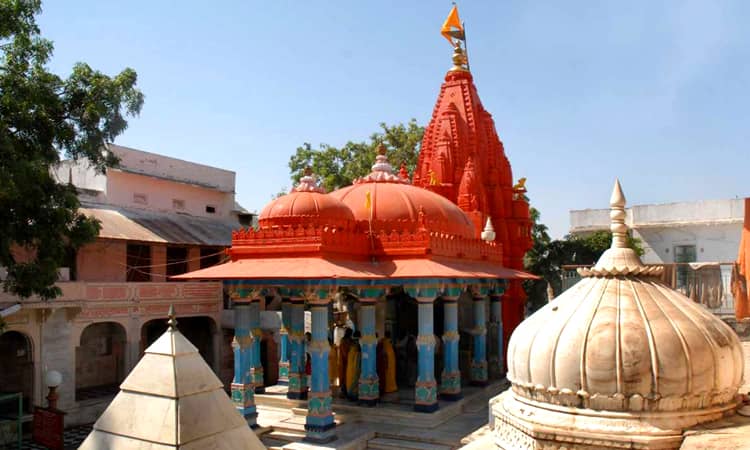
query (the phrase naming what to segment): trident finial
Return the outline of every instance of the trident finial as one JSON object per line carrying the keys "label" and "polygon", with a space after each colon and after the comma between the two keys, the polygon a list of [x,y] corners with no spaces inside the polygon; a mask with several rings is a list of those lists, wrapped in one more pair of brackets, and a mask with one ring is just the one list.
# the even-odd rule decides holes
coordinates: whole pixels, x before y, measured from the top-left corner
{"label": "trident finial", "polygon": [[169,307],[168,315],[169,319],[167,323],[172,331],[175,331],[176,329],[177,322],[175,316],[175,312],[174,305],[170,303],[170,309]]}
{"label": "trident finial", "polygon": [[610,218],[611,220],[610,229],[613,234],[611,248],[627,248],[627,233],[628,229],[625,223],[626,213],[625,209],[626,201],[625,197],[623,193],[618,179],[616,179],[610,201]]}

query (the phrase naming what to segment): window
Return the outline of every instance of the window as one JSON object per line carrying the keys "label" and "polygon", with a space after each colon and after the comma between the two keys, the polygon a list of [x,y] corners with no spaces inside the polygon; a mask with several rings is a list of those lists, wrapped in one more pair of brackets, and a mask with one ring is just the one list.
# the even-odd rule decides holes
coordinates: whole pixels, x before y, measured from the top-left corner
{"label": "window", "polygon": [[140,204],[144,205],[148,204],[148,202],[147,195],[142,193],[134,193],[133,196],[133,202],[136,204]]}
{"label": "window", "polygon": [[185,201],[181,199],[173,199],[172,203],[173,207],[173,209],[178,210],[184,210],[185,208]]}
{"label": "window", "polygon": [[213,266],[217,264],[221,261],[222,253],[223,248],[213,247],[207,248],[200,248],[200,269],[202,269]]}
{"label": "window", "polygon": [[131,282],[146,282],[151,281],[151,257],[150,246],[139,244],[127,244],[127,263],[126,281]]}
{"label": "window", "polygon": [[[188,272],[188,249],[185,247],[167,247],[166,256],[167,261],[166,274],[169,277],[182,274]],[[173,281],[168,278],[167,281]]]}
{"label": "window", "polygon": [[215,206],[207,205],[205,208],[206,213],[213,214],[217,211],[216,210]]}
{"label": "window", "polygon": [[674,262],[678,264],[676,268],[676,289],[684,293],[688,291],[689,284],[693,275],[690,266],[685,263],[696,262],[696,245],[678,245],[674,247],[673,256]]}

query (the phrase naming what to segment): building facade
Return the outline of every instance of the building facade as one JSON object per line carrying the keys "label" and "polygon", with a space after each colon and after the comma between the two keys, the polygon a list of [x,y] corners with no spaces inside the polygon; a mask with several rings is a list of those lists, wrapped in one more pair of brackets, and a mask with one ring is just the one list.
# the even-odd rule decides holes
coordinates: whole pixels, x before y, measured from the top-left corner
{"label": "building facade", "polygon": [[47,302],[34,297],[23,299],[0,293],[0,304],[6,329],[0,337],[0,391],[23,392],[25,413],[30,413],[34,405],[44,405],[47,388],[43,382],[46,371],[57,370],[64,376],[59,391],[58,407],[67,413],[66,425],[93,422],[107,405],[126,375],[136,364],[145,348],[165,331],[168,307],[173,303],[180,320],[180,329],[197,347],[208,364],[228,383],[232,375],[230,339],[233,331],[222,328],[223,288],[218,282],[173,282],[169,277],[222,262],[233,230],[251,222],[253,217],[235,203],[235,176],[233,172],[110,144],[108,150],[119,156],[120,165],[101,174],[81,162],[63,161],[54,173],[60,182],[73,184],[78,189],[82,212],[99,220],[102,226],[98,239],[69,254],[66,266],[60,270],[61,296]]}

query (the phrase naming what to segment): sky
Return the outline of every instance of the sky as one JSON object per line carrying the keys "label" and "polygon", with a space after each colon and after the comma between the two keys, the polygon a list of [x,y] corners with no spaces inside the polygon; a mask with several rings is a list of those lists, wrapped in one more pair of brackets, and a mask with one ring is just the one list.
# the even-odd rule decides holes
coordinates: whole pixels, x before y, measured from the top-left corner
{"label": "sky", "polygon": [[[459,2],[460,18],[465,22],[471,68],[484,107],[491,113],[516,177],[526,177],[529,198],[554,237],[562,237],[568,230],[570,209],[607,208],[614,178],[618,176],[630,204],[750,197],[750,1],[587,1],[468,0]],[[112,76],[127,66],[135,69],[146,100],[140,115],[131,119],[118,144],[235,171],[237,199],[246,209],[259,211],[283,187],[290,188],[288,159],[302,143],[342,145],[349,140],[365,140],[383,122],[394,124],[414,118],[422,125],[428,124],[446,70],[451,67],[451,47],[438,31],[452,4],[448,1],[155,1],[47,0],[38,21],[44,36],[54,41],[56,51],[49,68],[65,76],[79,60]]]}

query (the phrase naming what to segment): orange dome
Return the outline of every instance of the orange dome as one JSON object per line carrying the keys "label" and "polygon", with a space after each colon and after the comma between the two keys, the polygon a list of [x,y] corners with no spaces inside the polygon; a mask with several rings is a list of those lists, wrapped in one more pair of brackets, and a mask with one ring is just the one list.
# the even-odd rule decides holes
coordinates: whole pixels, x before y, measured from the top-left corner
{"label": "orange dome", "polygon": [[355,221],[351,210],[339,200],[333,197],[315,185],[313,177],[307,171],[305,176],[300,180],[300,184],[289,193],[274,200],[265,206],[259,216],[259,224],[261,228],[276,226],[304,224],[311,222],[321,225],[342,225],[349,221]]}
{"label": "orange dome", "polygon": [[[442,232],[467,238],[475,238],[475,228],[473,223],[459,207],[444,197],[425,189],[402,183],[392,182],[362,182],[327,194],[339,200],[351,210],[355,219],[359,221],[373,220],[373,231],[391,231],[395,229],[416,230],[419,226],[420,208],[424,215],[425,227],[430,231]],[[367,195],[370,191],[370,201],[372,208],[372,218],[367,205]]]}

